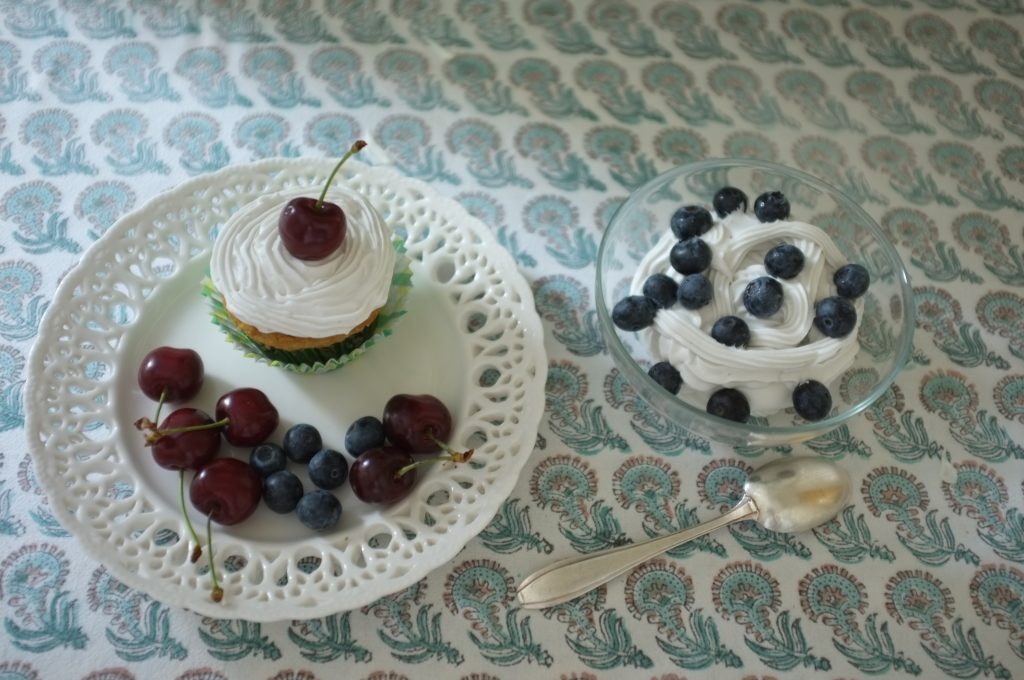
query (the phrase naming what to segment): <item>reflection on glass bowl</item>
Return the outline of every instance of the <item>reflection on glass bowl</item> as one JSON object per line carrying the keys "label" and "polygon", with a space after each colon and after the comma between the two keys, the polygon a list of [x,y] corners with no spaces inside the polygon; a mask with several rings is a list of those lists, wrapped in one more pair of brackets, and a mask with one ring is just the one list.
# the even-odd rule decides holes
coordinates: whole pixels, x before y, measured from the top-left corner
{"label": "reflection on glass bowl", "polygon": [[[628,384],[672,424],[709,439],[733,445],[772,445],[803,441],[824,434],[865,410],[888,389],[911,354],[914,328],[912,290],[902,260],[878,224],[850,197],[824,182],[802,172],[769,162],[740,159],[719,159],[683,165],[663,173],[633,192],[613,217],[602,238],[597,263],[597,310],[602,333],[616,365]],[[755,198],[763,192],[781,191],[791,203],[791,220],[808,223],[824,229],[845,261],[865,266],[871,277],[870,289],[858,300],[859,318],[852,362],[827,384],[833,400],[830,415],[811,423],[795,413],[789,399],[772,398],[784,402],[775,413],[756,414],[743,423],[710,415],[705,408],[709,392],[684,384],[678,395],[671,394],[648,375],[648,368],[664,359],[644,337],[651,329],[634,332],[622,330],[611,321],[613,305],[631,293],[637,273],[656,244],[665,249],[671,216],[681,205],[696,204],[711,210],[714,194],[725,185],[739,188],[747,194],[751,216]],[[742,371],[722,371],[723,386],[743,390]],[[729,351],[744,352],[751,350],[731,347]]]}

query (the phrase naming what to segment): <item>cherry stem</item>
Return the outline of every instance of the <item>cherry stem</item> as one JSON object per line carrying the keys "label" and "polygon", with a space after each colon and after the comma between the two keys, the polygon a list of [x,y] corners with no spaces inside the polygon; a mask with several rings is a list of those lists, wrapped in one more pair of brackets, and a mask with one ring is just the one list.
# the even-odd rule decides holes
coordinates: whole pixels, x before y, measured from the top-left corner
{"label": "cherry stem", "polygon": [[436,462],[449,461],[458,464],[468,462],[473,456],[475,449],[469,449],[465,451],[456,451],[447,444],[437,439],[430,430],[425,435],[446,452],[435,457],[423,459],[414,462],[402,467],[394,474],[397,479],[420,465],[431,464]]}
{"label": "cherry stem", "polygon": [[158,424],[160,421],[160,416],[162,408],[165,402],[167,392],[167,388],[165,386],[161,391],[161,393],[158,402],[154,420]]}
{"label": "cherry stem", "polygon": [[315,207],[318,210],[322,208],[328,189],[340,167],[353,155],[357,153],[368,144],[362,140],[357,140],[348,151],[340,160],[333,169],[326,181],[323,189]]}
{"label": "cherry stem", "polygon": [[425,433],[426,437],[451,456],[451,460],[457,463],[467,462],[474,453],[474,449],[470,449],[462,452],[457,451],[448,444],[438,439],[434,434],[432,429],[428,429]]}
{"label": "cherry stem", "polygon": [[211,524],[212,522],[212,511],[207,517],[207,529],[208,561],[213,585],[211,592],[211,599],[215,602],[221,602],[224,594],[223,590],[220,586],[217,577],[216,569],[213,557],[212,536]]}
{"label": "cherry stem", "polygon": [[193,541],[195,544],[190,556],[190,562],[193,563],[197,562],[202,553],[202,546],[201,541],[190,520],[185,505],[184,482],[185,468],[179,469],[179,498],[182,514]]}
{"label": "cherry stem", "polygon": [[230,419],[227,417],[215,422],[162,430],[155,427],[148,428],[146,423],[141,420],[135,424],[138,429],[149,429],[145,436],[147,444],[151,445],[157,442],[163,437],[168,435],[220,428],[229,424]]}

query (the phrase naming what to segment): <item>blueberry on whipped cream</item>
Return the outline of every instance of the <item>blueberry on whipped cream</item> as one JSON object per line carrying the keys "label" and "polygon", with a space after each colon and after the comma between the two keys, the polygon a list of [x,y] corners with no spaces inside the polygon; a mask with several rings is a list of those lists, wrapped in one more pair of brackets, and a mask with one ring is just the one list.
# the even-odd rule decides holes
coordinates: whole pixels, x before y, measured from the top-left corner
{"label": "blueberry on whipped cream", "polygon": [[672,267],[681,274],[691,274],[703,272],[710,266],[712,255],[710,248],[705,241],[697,237],[690,237],[675,244],[672,248],[669,256]]}
{"label": "blueberry on whipped cream", "polygon": [[657,310],[657,304],[648,297],[641,295],[634,295],[625,298],[618,302],[612,310],[612,319],[616,326],[626,331],[636,331],[649,327],[653,321]]}
{"label": "blueberry on whipped cream", "polygon": [[730,388],[722,388],[712,393],[708,400],[706,410],[713,415],[738,422],[748,422],[750,415],[750,406],[744,395],[736,389]]}
{"label": "blueberry on whipped cream", "polygon": [[746,212],[748,199],[745,193],[736,187],[727,186],[718,190],[712,199],[713,207],[719,218],[723,218],[727,215],[735,211]]}
{"label": "blueberry on whipped cream", "polygon": [[869,287],[870,279],[869,273],[864,266],[857,264],[847,264],[836,271],[833,278],[838,295],[844,298],[853,299],[859,297],[865,293]]}
{"label": "blueberry on whipped cream", "polygon": [[750,339],[750,333],[749,328],[744,320],[736,316],[728,315],[720,318],[715,322],[710,331],[712,338],[725,345],[735,347],[744,347],[748,346]]}
{"label": "blueberry on whipped cream", "polygon": [[831,394],[826,386],[815,380],[808,380],[797,385],[792,396],[794,409],[799,415],[807,420],[814,421],[822,419],[830,412],[832,404]]}
{"label": "blueberry on whipped cream", "polygon": [[771,222],[788,219],[790,212],[790,203],[783,193],[778,191],[764,192],[756,198],[754,204],[754,212],[758,220],[762,222]]}
{"label": "blueberry on whipped cream", "polygon": [[712,300],[713,290],[710,280],[703,273],[695,273],[684,276],[680,282],[677,295],[680,305],[689,310],[697,310],[709,304]]}
{"label": "blueberry on whipped cream", "polygon": [[[783,243],[769,250],[764,259],[765,269],[771,276],[782,279],[792,279],[802,271],[804,263],[804,256],[801,250],[791,243]],[[846,265],[849,267],[858,265]]]}
{"label": "blueberry on whipped cream", "polygon": [[653,364],[648,371],[648,375],[663,388],[672,394],[678,394],[682,386],[682,378],[679,372],[668,361],[664,361]]}
{"label": "blueberry on whipped cream", "polygon": [[781,309],[783,301],[783,289],[779,281],[769,276],[761,276],[748,283],[744,290],[743,297],[744,308],[755,317],[762,318],[770,317]]}
{"label": "blueberry on whipped cream", "polygon": [[678,282],[667,274],[661,273],[654,273],[643,283],[642,295],[650,299],[660,308],[670,308],[676,301],[678,293]]}
{"label": "blueberry on whipped cream", "polygon": [[679,240],[683,240],[701,235],[712,227],[713,219],[709,211],[705,207],[694,205],[684,205],[674,212],[670,220],[670,226],[673,233]]}
{"label": "blueberry on whipped cream", "polygon": [[665,233],[642,259],[626,296],[613,308],[612,320],[620,329],[638,333],[655,363],[649,373],[656,382],[685,401],[714,415],[739,422],[791,408],[801,418],[811,421],[826,417],[833,407],[829,386],[851,366],[859,349],[857,330],[870,277],[864,266],[850,263],[822,228],[791,218],[789,200],[781,191],[767,191],[757,196],[749,213],[746,193],[735,187],[722,187],[712,199],[713,212],[699,205],[684,205],[672,213]]}

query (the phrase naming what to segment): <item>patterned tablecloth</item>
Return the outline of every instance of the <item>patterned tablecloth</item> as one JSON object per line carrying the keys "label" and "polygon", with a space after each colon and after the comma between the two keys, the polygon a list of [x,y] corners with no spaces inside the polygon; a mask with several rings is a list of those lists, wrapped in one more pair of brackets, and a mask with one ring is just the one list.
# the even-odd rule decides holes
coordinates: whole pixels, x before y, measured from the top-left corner
{"label": "patterned tablecloth", "polygon": [[[788,2],[459,0],[0,0],[0,619],[0,677],[5,679],[264,678],[677,678],[1024,677],[1024,236],[1024,4],[1019,0],[795,0]],[[532,284],[550,358],[541,438],[516,488],[488,528],[451,562],[412,587],[365,608],[320,619],[266,624],[202,618],[121,586],[55,522],[36,480],[24,437],[26,357],[59,279],[119,216],[193,175],[269,156],[334,156],[358,135],[370,139],[382,160],[452,196],[490,226]],[[793,165],[843,188],[883,224],[908,264],[916,295],[917,331],[912,362],[881,400],[846,427],[810,444],[766,450],[729,448],[694,437],[656,417],[624,383],[603,345],[593,309],[595,256],[602,228],[629,191],[672,165],[715,156],[763,158]],[[834,522],[810,534],[780,536],[747,522],[705,538],[566,605],[528,613],[513,604],[514,583],[554,557],[589,552],[694,523],[734,503],[746,472],[780,455],[810,453],[842,461],[855,478],[853,501]]]}

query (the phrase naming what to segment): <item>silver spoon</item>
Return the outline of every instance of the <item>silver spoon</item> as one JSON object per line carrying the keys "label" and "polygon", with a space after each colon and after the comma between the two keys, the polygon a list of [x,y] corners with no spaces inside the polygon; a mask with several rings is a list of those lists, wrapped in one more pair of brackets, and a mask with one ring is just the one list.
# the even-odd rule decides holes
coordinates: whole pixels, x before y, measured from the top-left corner
{"label": "silver spoon", "polygon": [[576,598],[664,552],[719,528],[746,519],[753,519],[769,530],[790,533],[802,532],[829,521],[845,506],[850,490],[849,477],[845,469],[830,461],[815,457],[796,457],[776,460],[754,471],[744,484],[744,497],[731,510],[710,521],[652,540],[558,561],[527,576],[518,587],[517,598],[523,608],[545,608]]}

